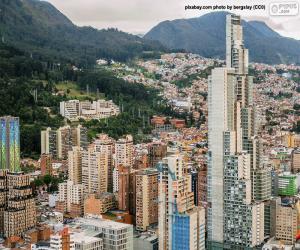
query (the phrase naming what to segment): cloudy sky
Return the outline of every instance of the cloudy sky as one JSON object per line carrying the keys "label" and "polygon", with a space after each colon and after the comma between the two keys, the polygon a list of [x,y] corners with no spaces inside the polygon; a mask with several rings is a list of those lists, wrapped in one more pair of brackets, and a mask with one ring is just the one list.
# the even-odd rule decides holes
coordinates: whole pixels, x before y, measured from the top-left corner
{"label": "cloudy sky", "polygon": [[231,11],[241,15],[248,20],[263,20],[280,34],[300,40],[300,15],[288,16],[271,16],[269,8],[270,3],[280,3],[295,2],[300,5],[300,0],[220,0],[126,0],[46,0],[51,3],[75,23],[80,26],[92,26],[99,29],[113,27],[117,28],[124,31],[136,34],[141,33],[145,33],[161,21],[182,18],[198,17],[209,12],[204,10],[185,10],[185,5],[199,5],[203,6],[214,5],[236,5],[243,6],[245,5],[266,4],[266,10],[253,10]]}

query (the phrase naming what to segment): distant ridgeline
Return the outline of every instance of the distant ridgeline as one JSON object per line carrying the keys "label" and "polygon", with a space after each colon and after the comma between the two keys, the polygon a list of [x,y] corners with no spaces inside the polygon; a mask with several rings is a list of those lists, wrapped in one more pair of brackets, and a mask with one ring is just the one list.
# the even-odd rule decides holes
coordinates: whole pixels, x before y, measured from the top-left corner
{"label": "distant ridgeline", "polygon": [[65,16],[49,3],[43,1],[33,0],[0,0],[0,40],[33,54],[33,56],[41,56],[59,61],[62,60],[71,62],[82,67],[95,63],[96,59],[100,58],[113,59],[119,61],[126,61],[137,56],[149,56],[149,51],[154,51],[155,53],[168,50],[158,42],[144,39],[115,29],[99,30],[89,27],[79,27],[75,25]]}

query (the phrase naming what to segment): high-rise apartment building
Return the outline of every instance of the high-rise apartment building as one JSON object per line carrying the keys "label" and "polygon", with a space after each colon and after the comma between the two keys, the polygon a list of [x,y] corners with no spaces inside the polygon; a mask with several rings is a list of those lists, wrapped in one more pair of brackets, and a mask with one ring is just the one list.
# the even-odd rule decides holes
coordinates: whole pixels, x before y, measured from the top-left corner
{"label": "high-rise apartment building", "polygon": [[0,177],[1,189],[1,220],[3,224],[1,226],[2,235],[5,237],[17,236],[21,236],[26,230],[33,228],[36,224],[36,215],[35,200],[33,196],[32,189],[30,185],[30,176],[26,175],[21,172],[11,172],[1,171]]}
{"label": "high-rise apartment building", "polygon": [[297,173],[300,172],[300,149],[298,148],[299,149],[294,149],[292,153],[292,157],[291,168],[293,173]]}
{"label": "high-rise apartment building", "polygon": [[87,129],[79,124],[77,127],[73,127],[67,126],[61,127],[56,130],[52,130],[51,128],[47,128],[47,129],[41,132],[41,154],[51,154],[53,158],[58,159],[68,159],[68,152],[71,151],[73,146],[77,146],[79,147],[86,148],[88,144],[87,135]]}
{"label": "high-rise apartment building", "polygon": [[129,211],[129,205],[130,203],[129,198],[130,178],[130,168],[122,165],[120,165],[117,167],[118,171],[118,183],[119,181],[118,188],[119,186],[118,193],[118,208],[121,210],[125,211]]}
{"label": "high-rise apartment building", "polygon": [[158,222],[158,170],[150,168],[138,172],[135,176],[136,180],[135,182],[136,186],[136,226],[137,230],[146,231],[149,226]]}
{"label": "high-rise apartment building", "polygon": [[208,235],[209,247],[213,249],[224,249],[237,247],[250,248],[261,244],[264,239],[264,201],[269,199],[271,191],[271,176],[268,171],[263,168],[260,158],[261,150],[260,142],[257,136],[257,129],[255,109],[252,100],[252,77],[248,76],[248,50],[244,47],[242,23],[240,16],[231,14],[226,16],[226,68],[214,68],[209,78],[208,91],[208,144],[209,148],[208,159]]}
{"label": "high-rise apartment building", "polygon": [[202,207],[196,207],[182,214],[179,213],[172,216],[172,233],[171,231],[172,239],[172,249],[176,250],[177,249],[201,250],[205,250],[205,209]]}
{"label": "high-rise apartment building", "polygon": [[102,193],[108,191],[108,154],[105,152],[98,152],[94,144],[91,144],[88,149],[82,152],[82,182],[84,189],[84,193]]}
{"label": "high-rise apartment building", "polygon": [[81,184],[82,182],[82,152],[83,154],[82,148],[81,148],[77,146],[76,147],[72,147],[72,150],[68,152],[68,179],[72,181],[73,181],[74,184]]}
{"label": "high-rise apartment building", "polygon": [[[159,235],[159,249],[165,250],[186,249],[205,249],[205,214],[204,210],[194,206],[194,195],[191,186],[191,176],[184,173],[184,169],[183,156],[179,154],[175,154],[164,158],[158,167],[159,171],[159,200],[158,213]],[[185,246],[181,245],[184,241]]]}
{"label": "high-rise apartment building", "polygon": [[120,139],[116,142],[115,149],[116,158],[115,159],[115,167],[121,165],[132,168],[131,167],[133,166],[133,149],[134,151],[133,142],[133,137],[130,135],[126,135],[125,137]]}
{"label": "high-rise apartment building", "polygon": [[110,137],[106,134],[99,134],[95,140],[94,139],[94,143],[96,150],[97,151],[106,154],[107,154],[108,160],[108,170],[107,168],[108,174],[108,181],[107,179],[108,190],[109,192],[113,192],[113,156],[115,148],[115,143],[114,139]]}
{"label": "high-rise apartment building", "polygon": [[52,175],[53,170],[52,167],[52,155],[50,154],[42,154],[40,159],[40,163],[41,175],[43,176],[48,175]]}
{"label": "high-rise apartment building", "polygon": [[167,145],[163,143],[151,143],[148,148],[149,164],[150,167],[155,168],[158,163],[165,157],[167,156]]}
{"label": "high-rise apartment building", "polygon": [[19,118],[17,117],[6,116],[0,118],[0,124],[1,122],[0,131],[0,137],[1,135],[0,144],[1,151],[0,154],[0,169],[4,170],[8,170],[11,172],[16,172],[20,171],[20,137],[19,122]]}

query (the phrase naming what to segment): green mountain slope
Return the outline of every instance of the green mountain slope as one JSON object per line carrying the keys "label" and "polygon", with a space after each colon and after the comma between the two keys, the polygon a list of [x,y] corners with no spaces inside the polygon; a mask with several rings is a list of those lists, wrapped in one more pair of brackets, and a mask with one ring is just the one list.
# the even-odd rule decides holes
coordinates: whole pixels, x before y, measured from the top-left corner
{"label": "green mountain slope", "polygon": [[113,29],[103,30],[99,30],[89,27],[77,27],[65,16],[49,3],[43,1],[33,0],[0,0],[0,34],[4,41],[32,54],[45,57],[54,58],[58,60],[65,59],[73,61],[80,64],[92,63],[99,58],[105,58],[123,61],[127,60],[141,54],[145,51],[160,51],[165,49],[160,43],[148,40]]}

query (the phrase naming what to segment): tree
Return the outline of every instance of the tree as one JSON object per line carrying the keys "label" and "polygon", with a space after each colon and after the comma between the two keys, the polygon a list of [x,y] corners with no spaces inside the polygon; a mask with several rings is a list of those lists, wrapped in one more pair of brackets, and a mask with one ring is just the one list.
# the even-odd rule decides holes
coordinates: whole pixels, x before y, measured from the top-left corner
{"label": "tree", "polygon": [[52,181],[52,176],[50,175],[45,175],[43,178],[43,181],[48,187]]}
{"label": "tree", "polygon": [[34,180],[34,185],[37,187],[42,186],[44,183],[42,179],[38,178]]}

